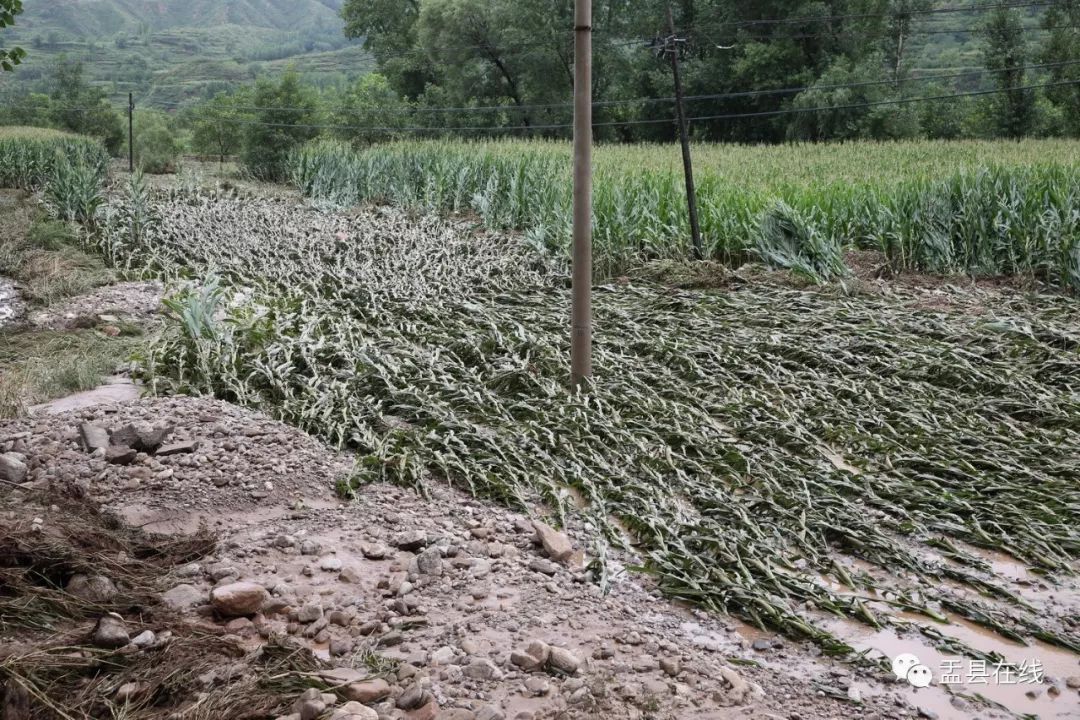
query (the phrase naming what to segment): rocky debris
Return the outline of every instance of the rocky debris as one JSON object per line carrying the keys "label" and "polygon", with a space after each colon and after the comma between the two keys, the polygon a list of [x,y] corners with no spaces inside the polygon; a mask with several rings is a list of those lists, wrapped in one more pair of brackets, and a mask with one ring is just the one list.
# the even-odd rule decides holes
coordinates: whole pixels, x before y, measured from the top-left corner
{"label": "rocky debris", "polygon": [[115,326],[122,321],[144,321],[153,317],[159,312],[164,289],[161,283],[154,281],[138,281],[117,283],[96,288],[83,295],[66,299],[29,315],[29,321],[35,327],[54,330],[63,330],[92,325]]}
{"label": "rocky debris", "polygon": [[92,641],[96,646],[106,648],[119,648],[129,644],[129,636],[125,622],[119,614],[110,613],[99,618],[92,632]]}
{"label": "rocky debris", "polygon": [[1070,676],[1065,679],[1065,683],[1067,688],[1072,689],[1080,689],[1080,675],[1075,676]]}
{"label": "rocky debris", "polygon": [[118,591],[114,583],[107,577],[100,575],[92,575],[76,574],[70,578],[65,588],[66,592],[89,602],[100,603],[107,602],[117,595]]}
{"label": "rocky debris", "polygon": [[215,611],[226,617],[245,616],[252,615],[258,612],[269,598],[269,594],[263,586],[250,582],[236,582],[214,588],[210,594],[211,603]]}
{"label": "rocky debris", "polygon": [[0,479],[12,483],[21,483],[25,481],[28,473],[28,469],[25,463],[25,458],[17,453],[9,452],[0,455]]}
{"label": "rocky debris", "polygon": [[[607,595],[582,572],[569,536],[585,532],[580,519],[570,515],[567,531],[547,538],[526,516],[473,499],[444,486],[433,486],[429,498],[385,483],[367,486],[348,504],[327,501],[326,492],[348,464],[310,439],[254,414],[203,398],[146,399],[131,404],[27,422],[0,422],[0,449],[24,454],[30,479],[79,485],[121,512],[150,508],[217,524],[219,538],[215,554],[173,569],[176,585],[163,595],[164,603],[247,643],[289,636],[338,668],[319,672],[319,689],[296,699],[287,720],[318,711],[318,720],[420,720],[549,720],[553,718],[622,720],[751,717],[817,720],[850,714],[848,682],[829,680],[840,692],[821,697],[804,678],[824,676],[825,659],[811,671],[797,659],[800,677],[790,679],[774,668],[727,669],[725,657],[747,657],[749,644],[736,635],[732,620],[668,605],[645,577],[617,569],[641,560],[621,551],[608,554],[614,571]],[[79,429],[81,421],[104,427],[160,424],[162,417],[176,428],[173,443],[198,442],[189,452],[167,455],[139,452],[127,467],[107,464],[104,451],[86,452]],[[910,718],[915,707],[894,705],[893,696],[863,690],[858,715],[869,720]],[[163,646],[166,628],[139,631],[121,652]],[[788,662],[797,645],[774,647],[768,661]],[[248,587],[248,600],[221,605],[238,585]],[[234,671],[224,667],[203,683],[207,690]],[[269,503],[252,503],[252,491],[269,493]],[[740,705],[742,714],[732,715],[722,708]]]}

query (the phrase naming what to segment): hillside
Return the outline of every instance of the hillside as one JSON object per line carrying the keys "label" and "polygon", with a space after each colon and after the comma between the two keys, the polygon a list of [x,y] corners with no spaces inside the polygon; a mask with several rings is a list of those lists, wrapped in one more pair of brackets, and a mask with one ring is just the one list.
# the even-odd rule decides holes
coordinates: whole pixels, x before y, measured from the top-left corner
{"label": "hillside", "polygon": [[61,55],[85,61],[89,78],[105,87],[119,101],[130,91],[145,101],[163,103],[199,98],[224,83],[247,82],[261,75],[278,73],[291,65],[317,83],[335,83],[368,71],[370,65],[358,42],[345,39],[338,13],[343,0],[57,0],[50,2],[28,2],[15,27],[6,32],[12,44],[20,44],[31,52],[14,79],[4,78],[4,82],[33,83],[41,79]]}

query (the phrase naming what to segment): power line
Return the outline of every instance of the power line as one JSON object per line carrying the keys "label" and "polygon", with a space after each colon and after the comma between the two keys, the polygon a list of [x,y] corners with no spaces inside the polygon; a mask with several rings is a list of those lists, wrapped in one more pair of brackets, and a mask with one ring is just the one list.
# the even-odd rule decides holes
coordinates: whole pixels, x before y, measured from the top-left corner
{"label": "power line", "polygon": [[787,18],[761,19],[728,21],[717,22],[713,27],[741,27],[761,25],[783,25],[833,21],[839,20],[898,18],[903,16],[948,14],[972,12],[983,12],[1001,9],[1013,9],[1055,6],[1057,2],[1044,0],[1040,2],[1025,2],[1005,3],[960,7],[931,8],[924,10],[913,10],[902,12],[876,13],[858,13],[806,16]]}
{"label": "power line", "polygon": [[[1050,83],[1020,86],[999,89],[963,92],[922,97],[900,98],[851,104],[800,108],[788,108],[776,110],[689,117],[688,122],[699,122],[742,119],[782,115],[855,109],[991,95],[1009,92],[1027,91],[1055,87],[1080,85],[1080,80],[1069,80]],[[351,130],[392,133],[399,132],[506,132],[571,129],[573,125],[564,123],[557,124],[508,126],[388,127],[314,124],[302,123],[270,123],[250,120],[222,118],[222,122],[270,127],[318,129],[323,130]],[[593,127],[606,127],[672,124],[672,119],[644,119],[642,120],[614,121],[593,123]]]}
{"label": "power line", "polygon": [[[324,107],[323,109],[359,113],[366,112],[393,115],[409,115],[418,113],[502,111],[509,112],[532,110],[567,109],[574,107],[572,102],[543,104],[443,107],[389,108],[371,107],[363,108],[339,106]],[[824,85],[818,84],[779,88],[693,95],[684,97],[685,101],[699,101],[720,100],[772,95],[794,94],[811,90],[832,90],[898,84],[895,79],[887,79]],[[973,68],[964,71],[904,78],[899,83],[945,80],[1017,70],[1037,70],[1071,66],[1080,64],[1080,58],[1049,63],[1017,65],[997,69]],[[675,97],[642,97],[594,102],[593,107],[614,107],[674,103]],[[287,106],[273,107],[261,106],[232,106],[232,110],[259,111],[313,111],[310,107]],[[180,103],[163,103],[177,107]]]}

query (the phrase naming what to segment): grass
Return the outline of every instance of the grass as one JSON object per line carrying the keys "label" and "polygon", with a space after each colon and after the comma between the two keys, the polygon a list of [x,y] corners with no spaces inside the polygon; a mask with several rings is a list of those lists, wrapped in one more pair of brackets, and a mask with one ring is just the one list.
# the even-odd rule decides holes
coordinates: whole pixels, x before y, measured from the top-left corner
{"label": "grass", "polygon": [[[1066,287],[1080,288],[1080,165],[1077,141],[1029,141],[1017,142],[921,142],[755,147],[709,145],[695,148],[701,221],[706,257],[733,266],[760,258],[822,279],[842,273],[837,260],[846,246],[883,251],[893,269],[982,277],[1021,274]],[[522,230],[529,241],[567,256],[571,234],[570,151],[566,143],[519,141],[478,143],[437,141],[396,143],[358,150],[322,140],[293,154],[292,180],[304,194],[343,205],[376,202],[478,215],[489,228]],[[654,259],[687,259],[691,254],[684,188],[674,145],[602,146],[596,153],[594,189],[594,250],[598,278],[612,277]]]}
{"label": "grass", "polygon": [[102,377],[112,374],[132,355],[140,341],[132,330],[117,337],[110,337],[93,329],[60,331],[0,328],[0,418],[18,417],[35,405],[74,393],[94,389],[100,385]]}
{"label": "grass", "polygon": [[[103,251],[147,275],[168,279],[217,278],[174,299],[172,327],[146,357],[145,374],[157,390],[206,393],[258,408],[361,455],[353,484],[387,480],[423,488],[447,481],[522,509],[542,500],[558,520],[575,511],[572,495],[585,499],[584,519],[599,537],[621,545],[627,527],[648,570],[668,594],[819,642],[831,653],[850,650],[820,627],[820,613],[837,613],[875,626],[891,623],[890,605],[940,618],[940,607],[1015,635],[1040,637],[1077,650],[1080,636],[1040,615],[993,577],[985,560],[952,547],[954,539],[1011,553],[1049,578],[1069,573],[1080,552],[1078,473],[1080,408],[1074,389],[1080,370],[1074,303],[1059,295],[1000,301],[991,313],[927,311],[905,294],[850,296],[836,289],[808,290],[763,282],[716,294],[625,282],[596,288],[596,384],[583,393],[567,392],[569,295],[564,269],[520,240],[468,233],[468,221],[450,224],[386,208],[349,217],[300,208],[290,203],[173,193],[153,196],[149,209],[158,219],[137,234],[122,224],[109,227],[101,240]],[[874,591],[875,579],[852,566],[851,557],[918,579],[919,594],[895,588],[884,610],[859,599]],[[838,594],[820,579],[832,576],[856,594]],[[386,416],[403,419],[412,430],[386,430]],[[939,547],[949,547],[947,563],[931,559]]]}

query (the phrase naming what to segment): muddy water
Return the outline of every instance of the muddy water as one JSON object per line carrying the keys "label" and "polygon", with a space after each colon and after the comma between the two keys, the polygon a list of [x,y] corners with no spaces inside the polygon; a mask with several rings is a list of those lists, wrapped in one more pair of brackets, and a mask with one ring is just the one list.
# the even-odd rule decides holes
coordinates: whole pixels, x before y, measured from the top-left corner
{"label": "muddy water", "polygon": [[13,282],[6,278],[0,277],[0,329],[11,324],[21,316],[23,311],[23,306],[16,290]]}

